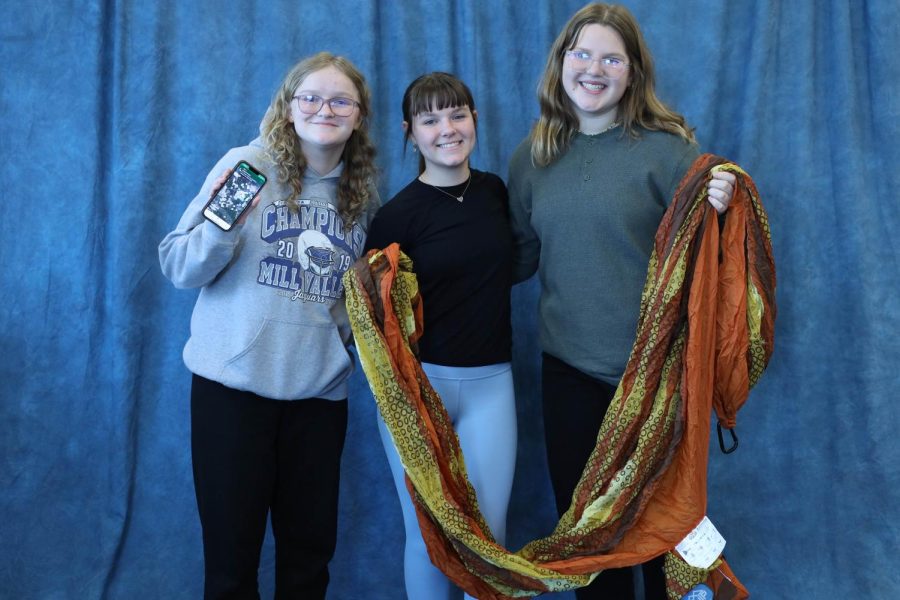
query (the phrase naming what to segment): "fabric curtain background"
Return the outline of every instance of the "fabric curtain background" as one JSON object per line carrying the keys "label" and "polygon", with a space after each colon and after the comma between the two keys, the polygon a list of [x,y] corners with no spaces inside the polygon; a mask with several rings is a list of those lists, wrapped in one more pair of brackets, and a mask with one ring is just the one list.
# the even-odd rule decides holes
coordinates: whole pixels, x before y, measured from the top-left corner
{"label": "fabric curtain background", "polygon": [[[373,92],[372,134],[379,146],[380,192],[386,200],[416,174],[415,155],[403,154],[400,100],[407,83],[423,72],[443,69],[460,75],[475,92],[480,135],[473,165],[506,176],[507,160],[538,114],[535,90],[550,44],[581,0],[465,0],[198,2],[4,2],[0,31],[0,156],[4,185],[0,225],[0,597],[31,599],[198,598],[202,588],[202,552],[191,478],[189,442],[189,375],[180,357],[196,292],[175,290],[160,274],[156,250],[221,154],[252,139],[275,88],[294,61],[323,48],[350,57],[367,76]],[[778,316],[773,361],[738,418],[739,451],[729,456],[711,450],[709,516],[726,538],[728,561],[756,598],[892,597],[900,586],[894,555],[900,544],[900,299],[900,212],[896,195],[900,185],[900,7],[895,0],[842,1],[626,1],[641,24],[655,58],[659,95],[695,125],[702,149],[730,158],[752,174],[770,218],[778,275]],[[399,508],[375,425],[374,404],[359,368],[352,379],[350,423],[342,473],[339,546],[332,567],[330,598],[402,599],[402,529]],[[556,522],[543,453],[536,318],[537,283],[534,279],[514,289],[515,371],[520,426],[518,463],[508,528],[512,549],[548,532]],[[265,598],[273,588],[272,542],[264,546],[260,578]],[[591,265],[574,264],[571,277],[590,276]]]}

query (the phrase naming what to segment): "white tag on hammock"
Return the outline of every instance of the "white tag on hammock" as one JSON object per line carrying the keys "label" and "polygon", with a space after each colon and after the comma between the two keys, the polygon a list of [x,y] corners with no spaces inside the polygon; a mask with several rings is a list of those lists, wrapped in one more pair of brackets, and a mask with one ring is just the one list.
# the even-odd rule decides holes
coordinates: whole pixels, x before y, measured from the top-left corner
{"label": "white tag on hammock", "polygon": [[703,520],[676,546],[676,550],[687,563],[693,567],[704,569],[710,567],[721,554],[725,546],[725,540],[712,523],[705,515]]}

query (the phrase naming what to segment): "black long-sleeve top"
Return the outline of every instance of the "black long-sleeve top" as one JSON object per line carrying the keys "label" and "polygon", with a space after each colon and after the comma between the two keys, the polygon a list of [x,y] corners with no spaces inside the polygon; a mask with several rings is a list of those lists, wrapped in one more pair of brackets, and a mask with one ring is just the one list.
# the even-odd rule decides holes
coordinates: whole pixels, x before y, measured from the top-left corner
{"label": "black long-sleeve top", "polygon": [[512,281],[512,239],[508,216],[508,194],[502,179],[491,173],[472,170],[472,179],[461,203],[453,197],[463,193],[466,184],[444,188],[448,195],[416,179],[397,194],[378,211],[370,227],[365,249],[383,248],[395,241],[412,260],[423,302],[424,332],[419,344],[420,361],[449,366],[480,366],[511,361],[510,292]]}

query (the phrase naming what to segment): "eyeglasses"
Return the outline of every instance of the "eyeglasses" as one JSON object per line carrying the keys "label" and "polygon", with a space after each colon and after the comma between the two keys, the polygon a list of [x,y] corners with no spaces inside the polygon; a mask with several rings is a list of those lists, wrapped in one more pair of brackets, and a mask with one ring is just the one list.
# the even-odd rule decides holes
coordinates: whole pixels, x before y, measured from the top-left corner
{"label": "eyeglasses", "polygon": [[571,67],[579,71],[587,71],[593,62],[599,62],[607,76],[614,79],[621,77],[630,65],[619,58],[613,57],[607,57],[595,58],[589,53],[583,50],[569,50],[564,53],[570,60]]}
{"label": "eyeglasses", "polygon": [[304,94],[300,94],[292,97],[298,101],[298,107],[300,111],[306,114],[314,114],[318,112],[326,102],[330,108],[334,115],[343,117],[350,116],[359,104],[358,102],[349,98],[341,97],[337,97],[326,99],[318,95]]}

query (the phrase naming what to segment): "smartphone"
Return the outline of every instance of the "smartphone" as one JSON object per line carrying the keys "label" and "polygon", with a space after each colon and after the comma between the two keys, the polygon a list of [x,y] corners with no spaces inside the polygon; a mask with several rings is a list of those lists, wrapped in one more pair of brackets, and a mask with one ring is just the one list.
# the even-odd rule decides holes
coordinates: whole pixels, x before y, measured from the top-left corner
{"label": "smartphone", "polygon": [[229,231],[235,223],[251,204],[266,182],[266,176],[245,161],[239,161],[235,166],[232,173],[222,186],[205,207],[203,213],[204,217],[225,231]]}

